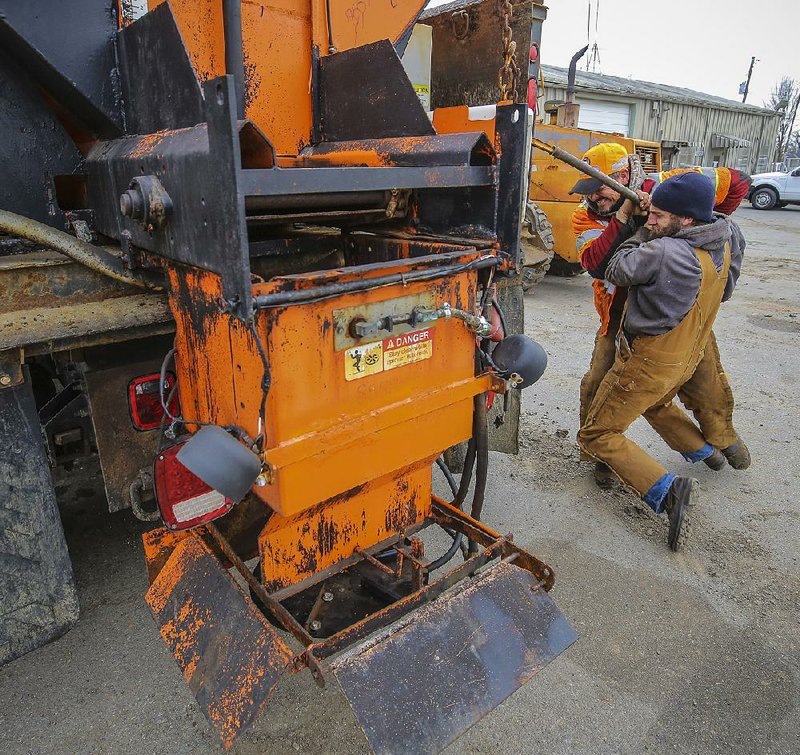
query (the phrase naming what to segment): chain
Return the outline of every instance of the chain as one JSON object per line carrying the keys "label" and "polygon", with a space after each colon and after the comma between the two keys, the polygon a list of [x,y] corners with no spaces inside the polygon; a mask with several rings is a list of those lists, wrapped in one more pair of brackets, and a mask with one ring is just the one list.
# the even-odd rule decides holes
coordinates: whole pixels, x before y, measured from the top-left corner
{"label": "chain", "polygon": [[500,91],[500,101],[515,99],[519,77],[519,69],[515,57],[516,43],[512,38],[511,21],[513,10],[510,0],[498,0],[498,7],[502,20],[503,63],[498,72],[498,83]]}

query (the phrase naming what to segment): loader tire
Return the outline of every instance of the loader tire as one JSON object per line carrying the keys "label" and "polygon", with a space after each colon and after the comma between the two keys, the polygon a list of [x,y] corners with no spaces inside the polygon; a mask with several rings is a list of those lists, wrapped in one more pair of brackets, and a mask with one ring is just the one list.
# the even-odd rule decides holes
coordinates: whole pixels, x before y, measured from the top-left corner
{"label": "loader tire", "polygon": [[578,263],[570,262],[555,253],[549,267],[548,274],[561,277],[574,277],[585,272],[584,268]]}
{"label": "loader tire", "polygon": [[545,277],[553,261],[554,239],[552,225],[543,210],[534,202],[528,200],[520,240],[524,256],[522,286],[523,292],[528,292]]}
{"label": "loader tire", "polygon": [[0,666],[59,637],[77,621],[79,608],[70,559],[59,514],[28,372],[23,383],[0,390],[0,504]]}

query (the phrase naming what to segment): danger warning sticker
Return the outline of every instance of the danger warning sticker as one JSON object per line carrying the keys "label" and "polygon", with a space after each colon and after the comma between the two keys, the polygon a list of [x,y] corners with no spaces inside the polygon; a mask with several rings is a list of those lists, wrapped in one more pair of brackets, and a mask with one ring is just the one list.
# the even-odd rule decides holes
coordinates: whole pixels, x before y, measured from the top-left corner
{"label": "danger warning sticker", "polygon": [[388,337],[382,341],[353,347],[345,351],[345,379],[351,381],[431,358],[433,353],[433,327],[427,329]]}
{"label": "danger warning sticker", "polygon": [[383,358],[384,371],[416,362],[431,358],[433,351],[433,328],[422,330],[390,337],[383,341]]}

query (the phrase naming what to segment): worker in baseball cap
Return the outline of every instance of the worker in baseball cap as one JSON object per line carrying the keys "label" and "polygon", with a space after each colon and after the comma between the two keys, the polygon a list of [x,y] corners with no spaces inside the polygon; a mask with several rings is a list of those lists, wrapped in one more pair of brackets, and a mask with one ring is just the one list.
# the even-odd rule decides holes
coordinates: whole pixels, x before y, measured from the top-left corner
{"label": "worker in baseball cap", "polygon": [[[629,174],[630,165],[628,152],[621,144],[611,142],[597,144],[583,155],[583,161],[607,175],[618,179],[624,178],[623,173]],[[579,194],[585,196],[593,195],[607,187],[597,178],[586,176],[578,181],[573,187],[569,194]],[[628,181],[619,181],[626,186]],[[617,200],[619,195],[615,192]]]}
{"label": "worker in baseball cap", "polygon": [[[686,386],[703,359],[720,303],[731,296],[739,274],[744,241],[738,226],[727,216],[714,214],[715,186],[707,176],[691,172],[669,178],[655,189],[644,229],[622,244],[609,259],[605,275],[610,284],[627,287],[628,293],[613,365],[598,388],[577,438],[583,452],[607,465],[626,484],[634,489],[657,514],[666,510],[670,524],[668,543],[673,550],[680,550],[688,536],[689,511],[698,494],[697,480],[670,472],[623,434],[635,419],[642,415],[675,450],[697,448],[697,458],[707,458],[712,453],[727,456],[710,445],[706,437],[673,401],[677,395],[687,405],[706,399],[694,385],[686,396]],[[723,410],[732,414],[733,407],[730,395]]]}
{"label": "worker in baseball cap", "polygon": [[[616,336],[619,329],[627,291],[607,281],[604,275],[608,261],[615,250],[644,224],[649,208],[651,190],[668,178],[688,172],[703,172],[714,181],[714,210],[731,213],[748,193],[750,177],[731,169],[676,170],[646,176],[636,155],[629,155],[621,144],[610,142],[595,145],[583,155],[583,160],[637,192],[640,198],[639,207],[594,177],[582,176],[571,190],[585,197],[572,215],[572,225],[581,262],[593,278],[594,299],[600,322],[589,367],[580,384],[580,423],[584,423],[595,392],[614,362]],[[726,462],[737,469],[743,469],[750,465],[749,453],[733,427],[731,414],[723,413],[731,392],[725,372],[722,368],[715,338],[713,332],[706,347],[704,360],[698,368],[696,380],[701,383],[707,400],[690,408],[714,448],[738,447],[738,453]],[[615,477],[603,463],[596,463],[594,473],[597,484],[604,488],[614,483]],[[723,469],[726,461],[718,453],[701,460],[714,470]],[[685,453],[695,449],[680,449]]]}

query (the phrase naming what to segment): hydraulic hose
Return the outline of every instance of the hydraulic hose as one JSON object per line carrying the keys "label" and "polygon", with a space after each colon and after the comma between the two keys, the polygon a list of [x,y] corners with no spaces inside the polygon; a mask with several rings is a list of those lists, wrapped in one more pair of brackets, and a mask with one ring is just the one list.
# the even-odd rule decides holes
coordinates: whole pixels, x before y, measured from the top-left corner
{"label": "hydraulic hose", "polygon": [[[488,455],[489,449],[486,404],[486,394],[479,394],[474,397],[474,432],[476,465],[475,480],[471,511],[471,517],[479,522],[482,512],[488,475]],[[477,553],[478,544],[471,541],[469,547],[469,554]]]}
{"label": "hydraulic hose", "polygon": [[121,260],[110,252],[74,237],[67,233],[53,228],[45,224],[5,210],[0,210],[0,231],[43,245],[61,253],[78,263],[96,272],[123,283],[138,287],[157,291],[164,290],[156,275],[144,271],[135,273],[125,268]]}
{"label": "hydraulic hose", "polygon": [[[452,559],[461,546],[463,539],[463,534],[460,532],[453,532],[450,530],[445,530],[452,536],[453,540],[449,549],[440,557],[429,564],[428,571],[431,571],[441,567]],[[442,457],[439,457],[436,462],[437,465],[443,473],[454,496],[457,495],[458,486],[453,475],[447,466]]]}
{"label": "hydraulic hose", "polygon": [[474,427],[473,428],[473,436],[469,441],[467,446],[465,458],[459,486],[454,499],[453,504],[456,508],[462,509],[472,478],[472,475],[475,462],[475,450]]}

